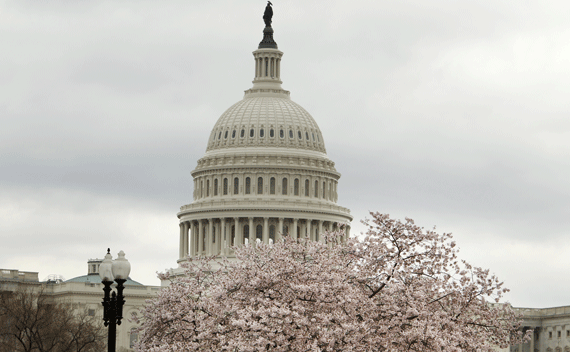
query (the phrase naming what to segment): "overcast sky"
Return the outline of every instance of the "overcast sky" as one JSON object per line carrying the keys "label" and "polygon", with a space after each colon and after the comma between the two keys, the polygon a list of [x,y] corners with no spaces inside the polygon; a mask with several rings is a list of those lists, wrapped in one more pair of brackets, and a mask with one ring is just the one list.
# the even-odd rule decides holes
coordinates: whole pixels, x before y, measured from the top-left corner
{"label": "overcast sky", "polygon": [[[283,52],[282,79],[293,100],[309,111],[323,131],[328,154],[341,174],[338,203],[353,210],[353,234],[364,230],[359,222],[371,210],[414,219],[419,225],[453,233],[461,249],[460,256],[475,265],[492,269],[512,290],[507,297],[514,306],[535,307],[570,305],[570,99],[570,2],[566,1],[314,1],[274,1],[273,36]],[[18,1],[0,1],[0,268],[39,272],[40,281],[52,273],[62,275],[67,279],[87,273],[87,260],[124,250],[132,265],[131,277],[145,284],[160,285],[155,273],[176,266],[179,237],[177,210],[192,201],[192,171],[205,151],[208,136],[218,117],[250,88],[254,72],[253,52],[262,38],[264,1]]]}

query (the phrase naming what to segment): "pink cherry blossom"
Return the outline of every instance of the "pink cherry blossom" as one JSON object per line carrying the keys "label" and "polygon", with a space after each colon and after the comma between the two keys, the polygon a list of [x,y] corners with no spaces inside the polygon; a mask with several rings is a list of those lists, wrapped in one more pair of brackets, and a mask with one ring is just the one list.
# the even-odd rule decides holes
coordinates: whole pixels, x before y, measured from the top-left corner
{"label": "pink cherry blossom", "polygon": [[172,284],[162,290],[142,311],[140,340],[137,346],[138,351],[436,351],[492,351],[521,341],[520,320],[508,304],[497,304],[507,290],[496,276],[458,259],[456,246],[450,234],[441,234],[416,226],[411,218],[401,222],[383,214],[371,213],[372,219],[364,222],[369,228],[363,239],[352,238],[342,242],[342,233],[324,233],[325,243],[285,237],[282,242],[235,248],[237,262],[212,258],[189,259],[186,276],[172,278]]}

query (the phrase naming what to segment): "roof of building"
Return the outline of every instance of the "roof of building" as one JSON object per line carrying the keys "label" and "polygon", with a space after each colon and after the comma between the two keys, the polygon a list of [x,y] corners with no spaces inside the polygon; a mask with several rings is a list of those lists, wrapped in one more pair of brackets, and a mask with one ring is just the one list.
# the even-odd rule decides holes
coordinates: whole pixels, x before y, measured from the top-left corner
{"label": "roof of building", "polygon": [[[88,274],[90,275],[85,275],[76,277],[65,281],[65,283],[72,282],[94,283],[97,284],[101,283],[101,279],[99,275],[97,274]],[[142,284],[138,282],[133,280],[129,277],[125,283],[124,285],[138,285],[142,286]]]}

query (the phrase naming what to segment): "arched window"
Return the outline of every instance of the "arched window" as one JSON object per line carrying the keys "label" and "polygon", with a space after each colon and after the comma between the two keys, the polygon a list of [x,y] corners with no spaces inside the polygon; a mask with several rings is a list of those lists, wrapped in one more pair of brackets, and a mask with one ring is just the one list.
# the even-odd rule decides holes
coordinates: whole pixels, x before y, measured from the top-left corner
{"label": "arched window", "polygon": [[319,181],[315,180],[314,191],[314,197],[317,198],[318,198],[318,182]]}
{"label": "arched window", "polygon": [[203,198],[204,196],[204,184],[202,179],[200,182],[200,197]]}
{"label": "arched window", "polygon": [[282,128],[280,131],[280,138],[284,138],[284,131]]}
{"label": "arched window", "polygon": [[305,182],[305,196],[308,197],[309,195],[309,184],[310,184],[308,179],[306,179]]}
{"label": "arched window", "polygon": [[234,194],[238,194],[239,192],[239,180],[236,176],[234,179]]}
{"label": "arched window", "polygon": [[273,138],[275,134],[274,133],[274,129],[270,129],[270,137]]}
{"label": "arched window", "polygon": [[283,195],[287,195],[288,191],[287,193],[287,178],[283,178],[282,181],[282,193]]}
{"label": "arched window", "polygon": [[243,234],[244,242],[244,244],[246,240],[248,244],[249,242],[249,225],[244,225],[243,230]]}
{"label": "arched window", "polygon": [[273,177],[271,177],[270,182],[270,194],[275,194],[275,178]]}
{"label": "arched window", "polygon": [[233,130],[232,133],[232,138],[235,138],[236,134],[236,130]]}
{"label": "arched window", "polygon": [[240,136],[242,139],[245,135],[245,131],[243,128],[240,133]]}
{"label": "arched window", "polygon": [[227,139],[228,135],[228,131],[226,130],[224,135],[224,139]]}
{"label": "arched window", "polygon": [[228,193],[228,179],[226,178],[224,178],[223,183],[223,195],[227,195]]}
{"label": "arched window", "polygon": [[306,139],[308,142],[309,139],[309,135],[307,131],[306,133]]}
{"label": "arched window", "polygon": [[328,188],[328,193],[329,201],[332,197],[331,188],[331,184],[329,181]]}
{"label": "arched window", "polygon": [[298,129],[298,139],[301,140],[302,138],[301,130],[300,132]]}
{"label": "arched window", "polygon": [[208,179],[206,183],[206,196],[209,197],[210,195],[210,180]]}
{"label": "arched window", "polygon": [[293,132],[290,128],[289,132],[289,136],[292,140],[293,136]]}
{"label": "arched window", "polygon": [[260,138],[263,138],[264,136],[264,129],[260,129]]}
{"label": "arched window", "polygon": [[218,179],[216,179],[218,178],[214,179],[214,196],[217,196],[218,194]]}
{"label": "arched window", "polygon": [[258,185],[257,183],[258,188],[258,192],[256,193],[261,194],[263,193],[263,179],[264,178],[260,177],[258,179]]}
{"label": "arched window", "polygon": [[269,228],[269,242],[271,243],[275,243],[275,225],[270,225]]}
{"label": "arched window", "polygon": [[254,137],[254,129],[250,129],[250,137]]}
{"label": "arched window", "polygon": [[250,194],[251,188],[251,181],[250,177],[247,177],[246,179],[245,190],[245,194]]}
{"label": "arched window", "polygon": [[260,243],[262,240],[262,225],[257,225],[256,228],[256,242],[258,239]]}
{"label": "arched window", "polygon": [[325,183],[323,180],[322,189],[322,198],[324,199],[326,197],[325,193],[326,189],[325,187]]}
{"label": "arched window", "polygon": [[299,179],[295,179],[294,182],[294,195],[298,196],[299,194]]}
{"label": "arched window", "polygon": [[220,131],[219,133],[218,140],[222,139],[221,138],[222,132]]}

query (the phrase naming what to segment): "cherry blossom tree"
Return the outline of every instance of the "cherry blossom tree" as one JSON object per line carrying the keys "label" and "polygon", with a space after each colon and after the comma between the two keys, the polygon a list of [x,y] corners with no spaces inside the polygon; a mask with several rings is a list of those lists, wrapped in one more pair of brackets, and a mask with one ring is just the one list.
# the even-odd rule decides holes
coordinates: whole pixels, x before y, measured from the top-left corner
{"label": "cherry blossom tree", "polygon": [[186,276],[170,278],[173,282],[142,310],[139,351],[380,351],[492,351],[521,341],[519,319],[508,304],[498,303],[507,290],[499,280],[487,270],[475,267],[457,258],[457,250],[450,234],[441,234],[416,226],[410,218],[403,222],[391,219],[385,214],[371,213],[372,219],[364,222],[369,228],[363,239],[353,238],[343,241],[342,233],[326,233],[322,242],[284,237],[284,241],[271,245],[244,246],[235,249],[237,261],[217,261],[213,258],[189,259]]}

